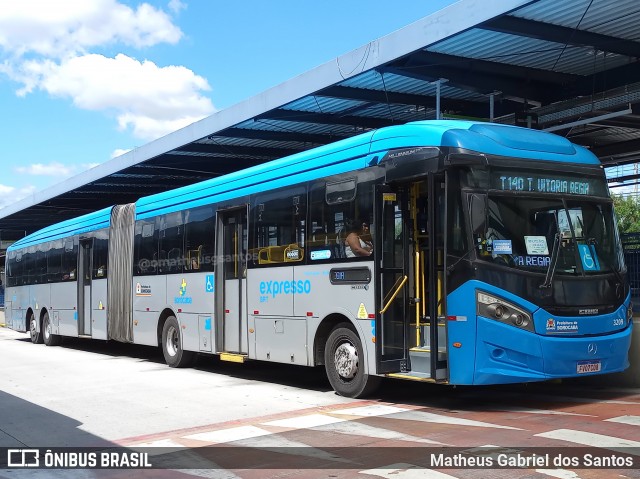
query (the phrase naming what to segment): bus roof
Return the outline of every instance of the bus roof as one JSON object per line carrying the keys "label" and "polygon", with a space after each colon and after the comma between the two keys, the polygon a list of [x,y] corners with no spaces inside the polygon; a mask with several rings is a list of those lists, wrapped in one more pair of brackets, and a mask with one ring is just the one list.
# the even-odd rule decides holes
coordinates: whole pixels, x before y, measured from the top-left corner
{"label": "bus roof", "polygon": [[42,229],[17,241],[6,250],[10,251],[45,242],[87,232],[98,230],[109,226],[112,207],[108,207],[98,211],[58,223]]}
{"label": "bus roof", "polygon": [[[425,120],[374,130],[317,148],[302,152],[219,177],[141,198],[136,203],[136,218],[144,218],[200,205],[264,191],[267,181],[270,188],[277,188],[362,168],[379,160],[390,149],[424,146],[461,148],[486,154],[544,161],[592,165],[600,164],[599,160],[589,151],[572,143],[563,137],[541,131],[522,128],[514,126],[471,121],[449,120]],[[15,243],[10,250],[71,235],[107,227],[109,223],[111,207],[99,211],[47,227]]]}

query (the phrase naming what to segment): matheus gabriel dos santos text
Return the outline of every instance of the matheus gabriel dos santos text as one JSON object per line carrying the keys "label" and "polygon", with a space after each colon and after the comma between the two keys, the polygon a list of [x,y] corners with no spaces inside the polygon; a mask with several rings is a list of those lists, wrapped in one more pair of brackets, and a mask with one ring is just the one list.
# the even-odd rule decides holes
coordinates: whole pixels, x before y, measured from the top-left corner
{"label": "matheus gabriel dos santos text", "polygon": [[607,455],[603,452],[598,454],[587,453],[579,454],[565,454],[560,452],[541,454],[499,453],[491,453],[489,447],[486,453],[492,455],[473,455],[466,453],[449,454],[443,453],[432,453],[430,457],[431,467],[450,468],[556,468],[569,467],[592,468],[633,468],[635,464],[634,458],[629,456],[612,454]]}

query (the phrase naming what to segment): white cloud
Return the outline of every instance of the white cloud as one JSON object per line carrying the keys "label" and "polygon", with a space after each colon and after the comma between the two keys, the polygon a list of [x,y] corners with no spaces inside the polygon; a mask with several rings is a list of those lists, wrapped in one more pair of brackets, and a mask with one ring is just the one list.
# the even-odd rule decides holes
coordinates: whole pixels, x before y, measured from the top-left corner
{"label": "white cloud", "polygon": [[26,61],[20,77],[25,85],[25,92],[37,87],[56,97],[70,98],[77,107],[88,110],[105,111],[115,111],[120,129],[132,128],[134,135],[140,139],[151,140],[192,123],[214,112],[213,103],[200,92],[211,90],[206,79],[181,66],[159,67],[151,61],[142,62],[122,54],[112,58],[96,54],[89,54],[68,59],[59,64],[51,61]]}
{"label": "white cloud", "polygon": [[[92,168],[99,165],[101,163],[86,163],[78,165],[67,165],[57,162],[52,162],[48,164],[38,163],[31,164],[27,166],[20,166],[14,167],[14,171],[23,175],[42,176],[57,177],[58,179],[62,179],[70,177],[81,172]],[[2,191],[0,188],[0,194]]]}
{"label": "white cloud", "polygon": [[169,9],[175,13],[179,13],[182,10],[187,8],[187,5],[180,0],[170,0],[168,5]]}
{"label": "white cloud", "polygon": [[132,150],[130,149],[117,149],[112,152],[111,157],[112,159],[122,155]]}
{"label": "white cloud", "polygon": [[37,163],[26,166],[14,167],[15,171],[19,173],[38,176],[48,176],[67,177],[72,175],[75,170],[75,167],[66,166],[60,163],[55,162],[47,164]]}
{"label": "white cloud", "polygon": [[60,58],[83,52],[93,47],[119,43],[139,48],[164,43],[176,44],[183,34],[166,13],[146,3],[140,4],[135,10],[130,7],[115,0],[30,0],[8,1],[4,0],[0,9],[0,48],[15,57],[19,57],[29,53],[33,53],[51,58]]}
{"label": "white cloud", "polygon": [[36,191],[36,186],[26,186],[21,188],[17,188],[0,184],[0,209],[10,205],[32,194]]}
{"label": "white cloud", "polygon": [[[185,126],[213,113],[215,109],[210,99],[202,94],[211,88],[206,79],[183,66],[159,66],[148,60],[140,61],[120,53],[113,58],[89,52],[94,48],[120,44],[141,48],[163,43],[176,44],[183,34],[167,13],[144,2],[133,8],[116,0],[28,0],[12,1],[0,0],[0,72],[21,85],[16,92],[21,97],[38,90],[44,91],[55,97],[71,99],[77,108],[113,114],[120,130],[131,130],[136,137],[146,141],[154,139]],[[170,0],[167,7],[176,13],[187,7],[181,0]]]}

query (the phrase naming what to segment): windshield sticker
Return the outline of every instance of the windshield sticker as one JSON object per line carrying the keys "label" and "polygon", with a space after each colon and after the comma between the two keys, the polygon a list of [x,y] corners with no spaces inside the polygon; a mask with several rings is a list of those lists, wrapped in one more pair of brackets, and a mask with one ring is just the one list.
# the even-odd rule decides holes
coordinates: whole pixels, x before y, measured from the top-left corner
{"label": "windshield sticker", "polygon": [[549,252],[546,237],[544,236],[524,236],[527,252],[528,255],[549,255]]}
{"label": "windshield sticker", "polygon": [[587,245],[578,245],[582,265],[585,271],[600,271],[600,267],[598,259],[595,251]]}
{"label": "windshield sticker", "polygon": [[493,254],[512,254],[512,240],[496,240],[498,239],[492,241]]}

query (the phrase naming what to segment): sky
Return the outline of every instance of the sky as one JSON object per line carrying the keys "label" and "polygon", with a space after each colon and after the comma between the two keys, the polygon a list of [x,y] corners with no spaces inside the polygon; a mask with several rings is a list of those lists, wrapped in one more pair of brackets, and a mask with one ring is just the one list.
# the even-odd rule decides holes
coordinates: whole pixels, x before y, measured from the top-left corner
{"label": "sky", "polygon": [[246,99],[409,24],[454,2],[454,0],[395,0],[392,5],[386,0],[362,0],[313,2],[305,0],[244,1],[192,0],[0,0],[0,209],[35,192],[42,191],[77,174]]}

